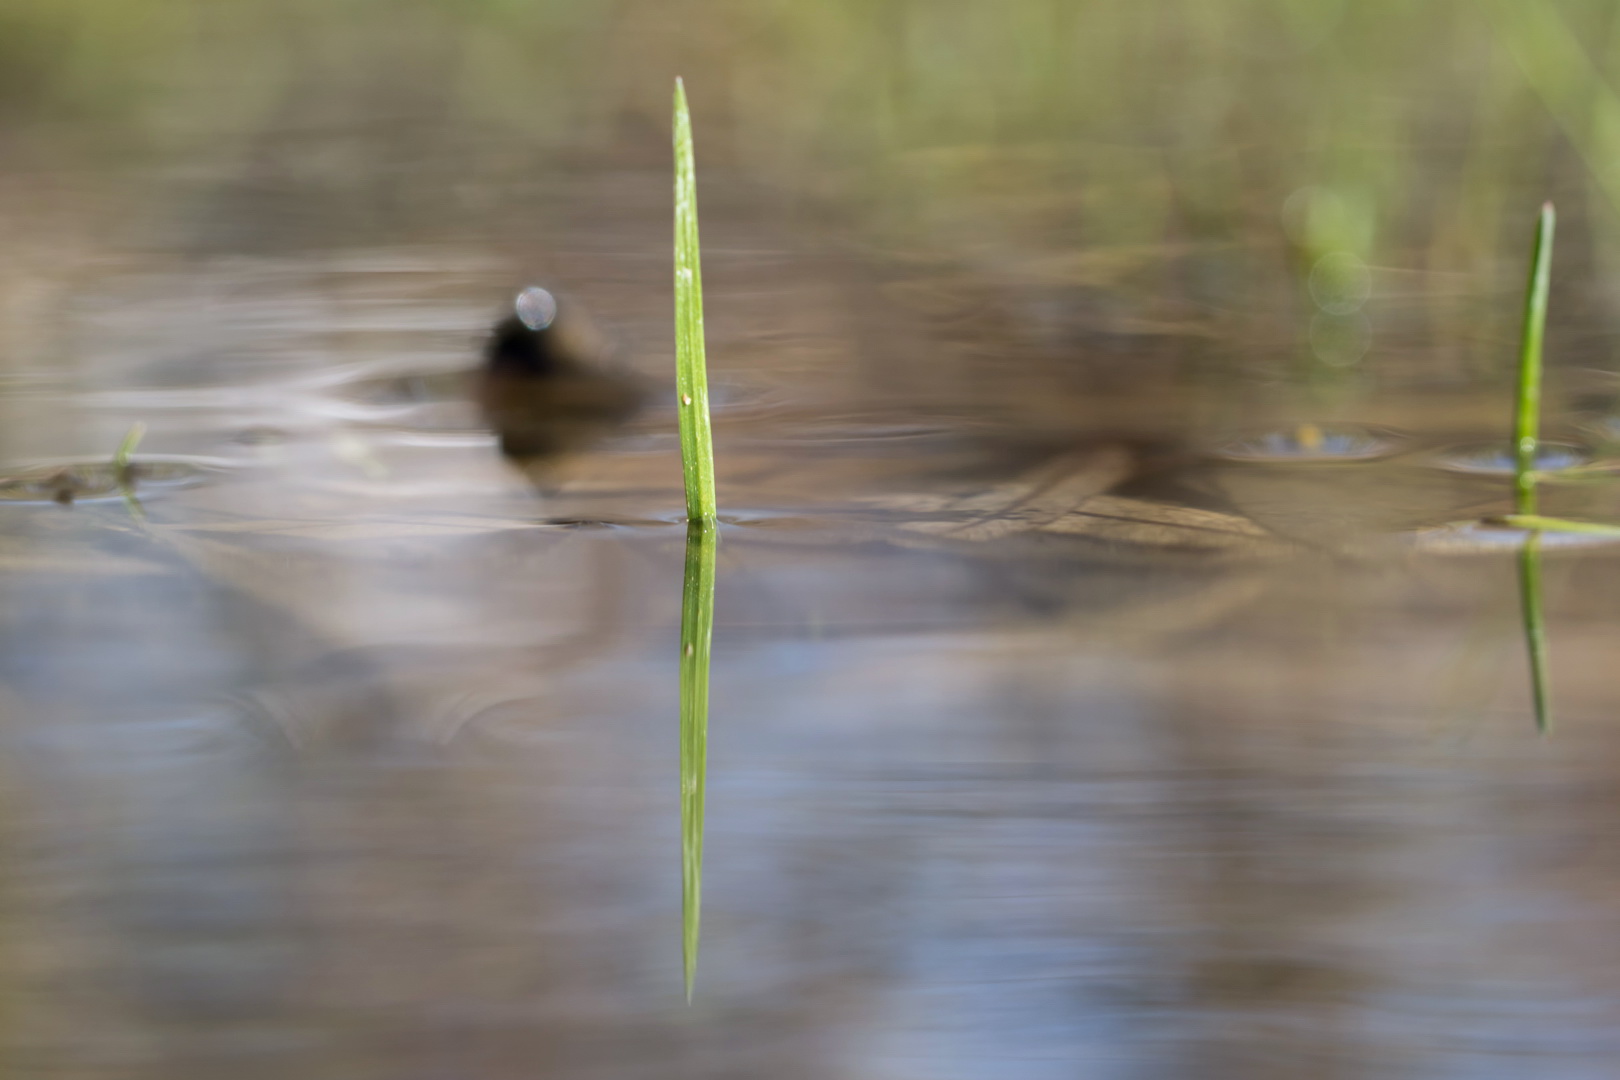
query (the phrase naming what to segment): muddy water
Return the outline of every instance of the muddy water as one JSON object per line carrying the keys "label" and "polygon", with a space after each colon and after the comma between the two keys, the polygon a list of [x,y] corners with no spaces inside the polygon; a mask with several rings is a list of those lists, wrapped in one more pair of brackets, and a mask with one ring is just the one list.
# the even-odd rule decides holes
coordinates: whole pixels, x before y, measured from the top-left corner
{"label": "muddy water", "polygon": [[[464,391],[481,335],[520,283],[548,279],[593,312],[627,364],[661,385],[671,363],[665,174],[610,161],[558,175],[523,224],[378,240],[334,226],[303,243],[268,246],[165,225],[164,241],[52,236],[9,317],[0,538],[0,1046],[19,1077],[1299,1077],[1606,1077],[1617,1052],[1620,974],[1608,839],[1614,799],[1615,551],[1548,543],[1546,574],[1557,737],[1535,737],[1518,622],[1514,544],[1445,527],[1509,505],[1490,450],[1506,415],[1500,396],[1454,374],[1418,392],[1287,396],[1255,378],[1242,341],[1119,303],[1053,338],[1052,295],[970,263],[874,250],[739,183],[705,189],[705,257],[724,512],[714,670],[704,947],[695,1004],[681,998],[675,679],[683,531],[673,411],[667,399],[535,489],[500,457]],[[1620,487],[1600,481],[1549,486],[1545,512],[1620,517]],[[133,503],[100,476],[125,429],[147,424]],[[1603,385],[1588,416],[1560,413],[1553,429],[1602,462]],[[57,502],[63,469],[78,469],[71,506]]]}

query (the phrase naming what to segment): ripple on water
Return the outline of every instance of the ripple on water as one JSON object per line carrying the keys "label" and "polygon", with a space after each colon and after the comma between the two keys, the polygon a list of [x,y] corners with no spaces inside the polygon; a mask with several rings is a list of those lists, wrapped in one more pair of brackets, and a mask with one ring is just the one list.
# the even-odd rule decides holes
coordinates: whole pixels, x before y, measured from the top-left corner
{"label": "ripple on water", "polygon": [[1397,432],[1354,424],[1321,425],[1306,423],[1295,426],[1241,437],[1227,443],[1214,452],[1217,456],[1232,460],[1263,462],[1305,462],[1362,461],[1383,457],[1399,449],[1405,440]]}
{"label": "ripple on water", "polygon": [[375,375],[355,379],[341,388],[343,397],[367,404],[382,406],[409,406],[470,398],[471,384],[470,372],[463,370],[428,370]]}
{"label": "ripple on water", "polygon": [[1479,521],[1463,521],[1414,531],[1406,535],[1419,551],[1436,554],[1498,554],[1518,551],[1532,535],[1539,533],[1541,550],[1564,550],[1596,548],[1620,544],[1620,536],[1603,534],[1529,530]]}
{"label": "ripple on water", "polygon": [[161,491],[191,487],[205,482],[217,469],[194,459],[174,458],[141,458],[130,463],[127,474],[122,476],[118,468],[109,460],[50,463],[26,467],[0,475],[0,502],[27,503],[64,503],[122,498],[128,492],[144,498]]}
{"label": "ripple on water", "polygon": [[322,401],[320,409],[328,418],[422,431],[461,433],[484,430],[485,426],[472,397],[472,374],[466,370],[399,372],[361,377],[337,386],[333,396]]}
{"label": "ripple on water", "polygon": [[[1511,445],[1505,441],[1499,442],[1460,445],[1437,451],[1432,458],[1434,464],[1453,471],[1506,476],[1515,473],[1516,464]],[[1534,468],[1541,472],[1552,472],[1583,466],[1591,461],[1591,455],[1585,448],[1575,444],[1558,442],[1541,442],[1538,447]]]}
{"label": "ripple on water", "polygon": [[1582,425],[1582,430],[1603,443],[1620,443],[1620,415],[1609,414],[1596,417]]}

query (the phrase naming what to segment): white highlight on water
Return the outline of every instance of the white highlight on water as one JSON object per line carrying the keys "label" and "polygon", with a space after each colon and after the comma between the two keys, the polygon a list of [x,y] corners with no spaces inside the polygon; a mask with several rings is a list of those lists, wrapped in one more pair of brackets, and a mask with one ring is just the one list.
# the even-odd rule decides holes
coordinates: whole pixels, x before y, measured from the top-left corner
{"label": "white highlight on water", "polygon": [[531,330],[540,331],[550,326],[557,314],[557,303],[554,297],[546,290],[537,286],[530,286],[519,293],[514,304],[517,317]]}

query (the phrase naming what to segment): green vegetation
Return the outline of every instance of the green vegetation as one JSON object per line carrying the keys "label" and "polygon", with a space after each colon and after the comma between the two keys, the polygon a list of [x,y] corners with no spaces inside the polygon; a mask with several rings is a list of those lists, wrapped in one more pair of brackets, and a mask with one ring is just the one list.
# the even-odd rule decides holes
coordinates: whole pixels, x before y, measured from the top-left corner
{"label": "green vegetation", "polygon": [[1545,734],[1550,730],[1551,720],[1546,632],[1542,597],[1541,558],[1541,534],[1533,530],[1519,550],[1519,577],[1522,619],[1528,655],[1533,707],[1538,732]]}
{"label": "green vegetation", "polygon": [[1568,523],[1536,515],[1537,460],[1543,363],[1543,354],[1553,240],[1556,216],[1550,201],[1541,208],[1533,244],[1525,299],[1518,372],[1514,434],[1514,489],[1516,514],[1506,520],[1531,530],[1520,550],[1518,567],[1522,621],[1528,657],[1534,714],[1538,731],[1545,734],[1551,725],[1547,648],[1540,557],[1542,524],[1562,527]]}
{"label": "green vegetation", "polygon": [[115,452],[113,459],[113,477],[130,515],[138,523],[145,520],[145,513],[135,493],[136,474],[133,465],[133,454],[145,434],[146,428],[144,423],[137,421],[131,427]]}
{"label": "green vegetation", "polygon": [[706,367],[694,156],[690,116],[681,79],[675,80],[673,137],[675,160],[675,294],[678,410],[688,521],[712,523],[717,513]]}
{"label": "green vegetation", "polygon": [[[724,100],[707,129],[746,173],[783,188],[858,200],[885,233],[911,248],[1004,238],[1062,254],[1202,241],[1245,244],[1219,267],[1234,293],[1276,287],[1284,263],[1351,255],[1362,263],[1467,272],[1487,265],[1514,219],[1511,192],[1555,180],[1593,230],[1597,263],[1620,260],[1620,98],[1620,23],[1612,0],[1427,0],[1168,0],[1150,7],[1124,0],[1012,0],[991,6],[911,0],[828,0],[745,5],[696,0],[627,36],[618,7],[579,0],[423,0],[394,8],[382,26],[364,0],[143,0],[0,0],[0,100],[21,138],[58,123],[91,129],[76,147],[211,158],[223,174],[250,167],[277,130],[304,132],[322,117],[360,115],[377,99],[431,111],[447,148],[462,147],[468,131],[489,131],[514,152],[599,144],[631,118],[662,123],[668,100],[645,76],[703,56],[706,88]],[[304,166],[318,190],[385,167],[398,146],[384,138],[341,142],[347,154],[329,177],[313,160]],[[1140,262],[1125,250],[1117,262],[1062,260],[1063,272],[1145,285]],[[1438,314],[1462,330],[1507,314],[1461,302]],[[412,184],[462,183],[458,171],[420,170]],[[1286,245],[1275,242],[1284,204],[1299,210]],[[1484,354],[1489,333],[1458,335]],[[300,134],[301,152],[321,148]]]}
{"label": "green vegetation", "polygon": [[1489,524],[1541,532],[1554,532],[1620,538],[1620,526],[1527,514],[1515,514],[1485,519]]}
{"label": "green vegetation", "polygon": [[1514,440],[1515,462],[1515,507],[1519,514],[1529,515],[1535,512],[1535,467],[1538,447],[1544,341],[1553,239],[1556,218],[1553,206],[1549,201],[1541,208],[1533,247],[1525,302],[1518,373]]}
{"label": "green vegetation", "polygon": [[144,436],[146,429],[145,424],[137,421],[131,427],[115,452],[113,460],[115,475],[119,484],[127,486],[133,478],[132,469],[132,455]]}
{"label": "green vegetation", "polygon": [[[1542,206],[1533,247],[1525,300],[1517,383],[1514,437],[1514,466],[1515,514],[1484,518],[1486,524],[1544,532],[1557,532],[1601,536],[1620,536],[1620,526],[1550,517],[1536,513],[1536,486],[1544,474],[1535,467],[1538,453],[1543,371],[1543,352],[1555,215],[1551,202]],[[1582,474],[1582,467],[1558,471],[1560,476]],[[1605,479],[1610,475],[1606,464],[1602,475]]]}
{"label": "green vegetation", "polygon": [[1513,446],[1515,514],[1485,518],[1484,524],[1528,530],[1528,534],[1520,550],[1518,567],[1522,623],[1527,647],[1534,712],[1538,730],[1545,734],[1551,727],[1550,690],[1541,568],[1542,533],[1553,532],[1620,538],[1620,526],[1550,517],[1537,514],[1537,485],[1541,475],[1536,468],[1538,450],[1544,364],[1543,355],[1552,251],[1556,216],[1551,202],[1543,205],[1537,223],[1526,290],[1518,370]]}
{"label": "green vegetation", "polygon": [[694,159],[690,117],[682,82],[676,79],[674,102],[675,204],[675,287],[678,409],[688,520],[682,611],[680,679],[680,751],[683,912],[683,973],[687,999],[692,997],[700,934],[710,655],[714,610],[715,561],[718,542],[712,444],[706,373]]}
{"label": "green vegetation", "polygon": [[715,563],[719,535],[711,522],[693,521],[688,524],[682,609],[680,679],[680,759],[683,921],[683,971],[687,999],[692,996],[700,936],[710,659],[714,607]]}

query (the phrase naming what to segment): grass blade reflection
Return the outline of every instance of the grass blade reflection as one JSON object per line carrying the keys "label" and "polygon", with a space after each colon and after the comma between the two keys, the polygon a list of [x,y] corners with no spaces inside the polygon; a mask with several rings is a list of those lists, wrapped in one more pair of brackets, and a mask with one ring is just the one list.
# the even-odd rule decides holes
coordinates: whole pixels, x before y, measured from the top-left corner
{"label": "grass blade reflection", "polygon": [[137,522],[145,521],[145,513],[135,493],[135,473],[132,455],[146,433],[146,425],[138,420],[131,427],[115,452],[113,460],[113,474],[120,493],[132,518]]}
{"label": "grass blade reflection", "polygon": [[681,628],[680,696],[680,761],[683,929],[682,945],[684,984],[688,1002],[692,996],[700,936],[710,661],[714,605],[716,555],[720,536],[712,522],[690,521],[687,530]]}
{"label": "grass blade reflection", "polygon": [[1519,573],[1522,617],[1527,649],[1533,703],[1538,733],[1546,734],[1550,730],[1549,679],[1541,568],[1541,534],[1533,531],[1526,539],[1519,553]]}

